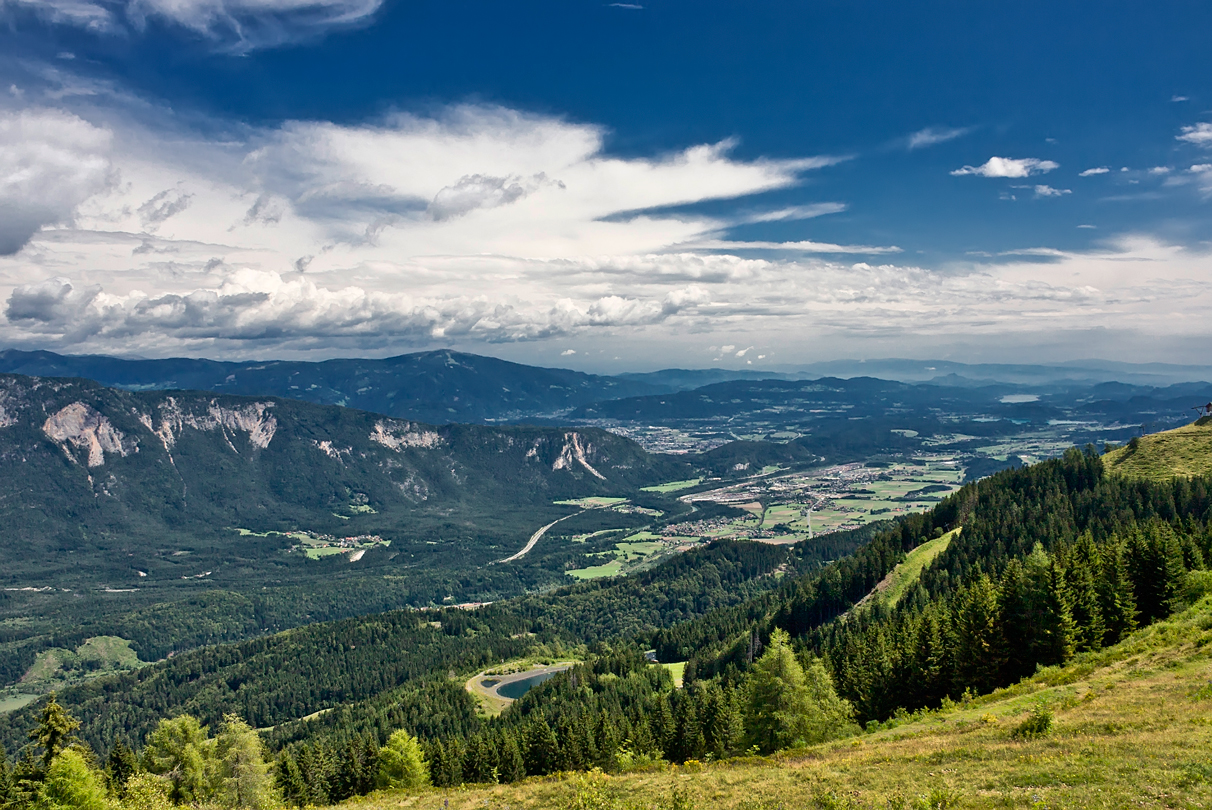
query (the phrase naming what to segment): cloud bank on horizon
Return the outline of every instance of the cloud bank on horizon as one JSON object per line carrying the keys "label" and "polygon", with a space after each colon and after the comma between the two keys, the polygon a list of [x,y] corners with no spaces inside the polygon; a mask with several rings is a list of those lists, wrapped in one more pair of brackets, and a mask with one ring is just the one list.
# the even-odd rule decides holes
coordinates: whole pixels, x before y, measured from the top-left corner
{"label": "cloud bank on horizon", "polygon": [[[1212,235],[1175,225],[1174,206],[1199,219],[1212,195],[1212,125],[1190,110],[1147,146],[1165,162],[1139,159],[1119,170],[1040,137],[1030,153],[983,122],[961,127],[934,124],[885,139],[892,152],[860,144],[756,151],[736,136],[618,149],[619,126],[502,103],[451,101],[368,115],[298,116],[265,121],[228,113],[181,114],[181,105],[76,66],[62,54],[56,61],[0,62],[11,89],[0,106],[0,344],[74,352],[249,357],[379,354],[448,344],[538,362],[562,357],[593,368],[708,363],[718,344],[757,347],[728,357],[733,364],[790,364],[835,356],[928,354],[1009,359],[1107,356],[1183,360],[1201,357],[1212,328]],[[15,23],[102,40],[141,37],[151,23],[191,33],[221,62],[258,48],[310,42],[323,32],[374,24],[381,0],[0,0]],[[898,172],[927,172],[940,212],[929,226],[946,232],[947,205],[1009,206],[1006,230],[982,241],[980,222],[927,246],[913,217],[929,216],[920,204],[909,216],[880,218],[871,177],[898,188]],[[1114,206],[1169,199],[1165,222],[1127,228]],[[1064,236],[1049,246],[1059,206],[1077,206]]]}

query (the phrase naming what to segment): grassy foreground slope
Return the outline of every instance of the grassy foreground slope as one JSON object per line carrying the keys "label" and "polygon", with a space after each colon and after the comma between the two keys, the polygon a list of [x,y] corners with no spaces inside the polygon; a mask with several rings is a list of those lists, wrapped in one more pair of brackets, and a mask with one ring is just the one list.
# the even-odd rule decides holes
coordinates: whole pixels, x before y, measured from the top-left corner
{"label": "grassy foreground slope", "polygon": [[[493,808],[563,808],[688,807],[671,803],[675,788],[696,808],[768,808],[1035,807],[1208,807],[1212,795],[1212,597],[1204,597],[1190,609],[1135,633],[1115,647],[1081,656],[1067,666],[1044,669],[1031,678],[987,696],[886,723],[882,729],[861,736],[768,758],[745,758],[719,763],[660,766],[624,774],[535,778],[515,785],[428,791],[419,795],[379,793],[349,804],[367,810],[408,807]],[[1020,740],[1014,730],[1041,707],[1052,713],[1051,729],[1042,736]]]}
{"label": "grassy foreground slope", "polygon": [[1111,451],[1104,456],[1104,462],[1109,473],[1151,480],[1163,480],[1179,476],[1195,476],[1212,474],[1212,418],[1205,417],[1190,425],[1141,437],[1124,447]]}

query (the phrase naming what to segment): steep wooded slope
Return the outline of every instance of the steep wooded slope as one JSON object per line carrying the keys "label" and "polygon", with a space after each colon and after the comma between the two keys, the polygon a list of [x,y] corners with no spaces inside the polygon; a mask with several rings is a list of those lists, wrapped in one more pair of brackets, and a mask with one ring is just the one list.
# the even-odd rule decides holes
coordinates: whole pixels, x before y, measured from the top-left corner
{"label": "steep wooded slope", "polygon": [[254,399],[186,392],[127,392],[85,381],[0,375],[0,549],[6,560],[1,578],[13,587],[61,586],[73,580],[133,582],[201,575],[225,565],[285,560],[283,553],[296,539],[262,533],[302,531],[339,536],[380,536],[394,545],[371,548],[366,556],[419,554],[455,542],[466,564],[488,563],[497,544],[518,545],[537,526],[570,512],[552,501],[595,495],[626,495],[643,486],[683,474],[683,464],[648,454],[627,439],[594,429],[495,428],[469,425],[431,426],[350,409],[266,397]]}

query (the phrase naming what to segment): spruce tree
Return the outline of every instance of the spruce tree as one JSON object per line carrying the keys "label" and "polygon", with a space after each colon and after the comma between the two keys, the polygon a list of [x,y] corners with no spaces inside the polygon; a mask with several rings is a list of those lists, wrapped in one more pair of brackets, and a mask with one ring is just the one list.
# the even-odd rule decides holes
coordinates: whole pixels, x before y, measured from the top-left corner
{"label": "spruce tree", "polygon": [[499,746],[499,778],[502,783],[513,783],[526,777],[526,768],[519,744],[514,734],[509,731],[505,731]]}
{"label": "spruce tree", "polygon": [[531,718],[523,728],[522,743],[523,757],[527,774],[532,775],[543,775],[557,769],[558,753],[558,741],[544,715],[540,713]]}
{"label": "spruce tree", "polygon": [[280,793],[286,802],[297,807],[305,807],[309,802],[308,789],[299,766],[293,755],[287,750],[283,750],[278,756],[275,766],[275,780]]}
{"label": "spruce tree", "polygon": [[1099,590],[1099,586],[1103,571],[1101,554],[1089,531],[1081,535],[1073,546],[1065,549],[1057,554],[1058,563],[1063,567],[1066,600],[1070,608],[1074,627],[1074,646],[1077,651],[1095,650],[1101,648],[1106,632]]}
{"label": "spruce tree", "polygon": [[126,785],[130,778],[140,770],[134,752],[124,743],[120,741],[112,746],[107,758],[106,773],[110,789],[114,794],[120,797],[124,794]]}
{"label": "spruce tree", "polygon": [[1136,628],[1136,605],[1131,578],[1125,555],[1125,543],[1117,536],[1112,536],[1101,548],[1103,570],[1099,582],[1099,603],[1105,626],[1103,646],[1115,644]]}
{"label": "spruce tree", "polygon": [[955,601],[956,671],[956,689],[961,692],[970,687],[979,692],[989,691],[1000,685],[1005,644],[1002,637],[999,617],[997,588],[987,575],[982,574],[973,584],[959,593]]}
{"label": "spruce tree", "polygon": [[30,733],[30,738],[38,743],[43,749],[41,764],[44,770],[48,768],[54,758],[72,742],[71,733],[80,727],[79,721],[73,717],[57,702],[56,696],[53,692],[49,694],[47,702],[39,714],[38,724]]}

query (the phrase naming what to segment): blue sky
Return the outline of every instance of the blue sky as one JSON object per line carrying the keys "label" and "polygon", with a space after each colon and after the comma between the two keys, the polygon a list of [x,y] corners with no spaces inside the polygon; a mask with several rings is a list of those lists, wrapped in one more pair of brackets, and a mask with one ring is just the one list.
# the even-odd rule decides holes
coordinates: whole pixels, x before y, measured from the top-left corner
{"label": "blue sky", "polygon": [[1212,310],[1212,7],[1199,3],[1140,3],[440,2],[390,0],[0,0],[0,88],[0,285],[6,303],[0,343],[75,352],[232,357],[378,355],[444,345],[526,361],[608,371],[676,365],[786,365],[840,357],[911,356],[972,360],[1203,360]]}

